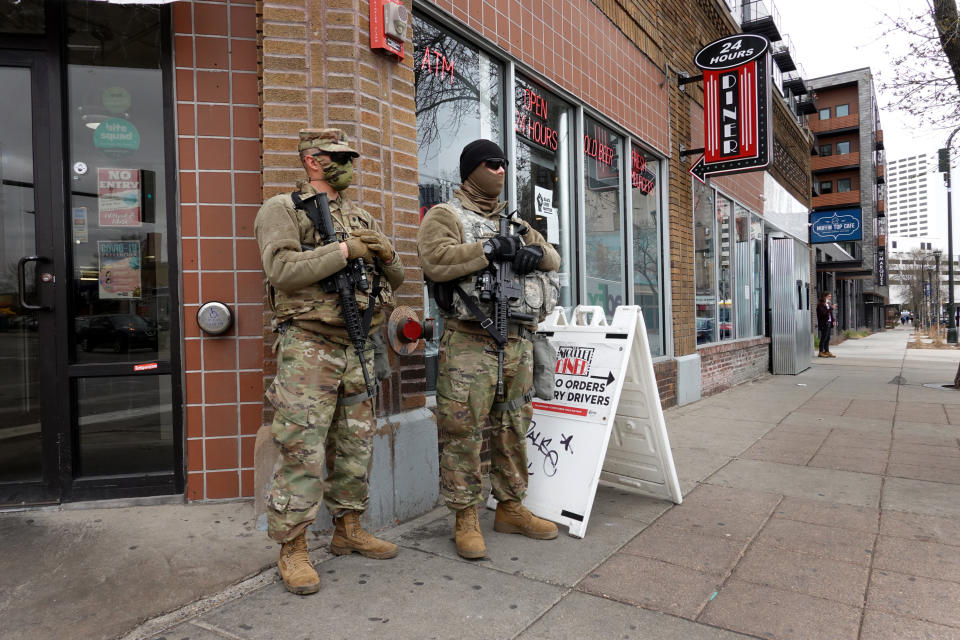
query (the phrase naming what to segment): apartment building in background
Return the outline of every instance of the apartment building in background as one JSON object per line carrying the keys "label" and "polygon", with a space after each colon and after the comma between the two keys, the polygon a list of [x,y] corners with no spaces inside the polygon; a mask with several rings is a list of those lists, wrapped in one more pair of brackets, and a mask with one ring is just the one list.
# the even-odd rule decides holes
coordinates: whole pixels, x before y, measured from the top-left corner
{"label": "apartment building in background", "polygon": [[[839,308],[838,326],[842,329],[859,327],[884,328],[884,307],[889,297],[886,272],[886,177],[883,137],[872,73],[868,67],[812,79],[808,82],[816,97],[817,113],[809,118],[810,127],[817,138],[815,154],[811,161],[813,191],[811,218],[811,240],[815,247],[817,292],[831,292]],[[819,228],[833,229],[834,233],[814,237]]]}

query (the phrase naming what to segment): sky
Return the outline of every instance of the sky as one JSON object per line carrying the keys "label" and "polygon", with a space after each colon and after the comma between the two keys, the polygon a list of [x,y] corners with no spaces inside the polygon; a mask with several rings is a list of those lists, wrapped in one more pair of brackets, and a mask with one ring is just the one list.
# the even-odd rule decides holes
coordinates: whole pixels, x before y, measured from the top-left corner
{"label": "sky", "polygon": [[895,159],[923,152],[932,153],[944,145],[952,128],[938,128],[920,123],[914,117],[889,106],[891,96],[885,95],[881,88],[883,81],[893,78],[897,72],[884,49],[887,44],[897,50],[908,50],[911,40],[909,35],[885,34],[891,21],[884,16],[908,15],[924,7],[927,0],[780,0],[774,2],[781,16],[780,25],[781,33],[789,35],[793,42],[795,59],[801,63],[810,78],[866,67],[872,70],[881,110],[880,118],[888,159]]}

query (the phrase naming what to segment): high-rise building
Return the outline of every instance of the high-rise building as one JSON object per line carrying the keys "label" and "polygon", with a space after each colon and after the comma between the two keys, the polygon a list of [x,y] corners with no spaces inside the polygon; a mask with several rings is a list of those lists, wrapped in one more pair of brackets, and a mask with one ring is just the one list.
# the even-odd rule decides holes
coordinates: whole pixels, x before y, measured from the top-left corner
{"label": "high-rise building", "polygon": [[927,153],[889,161],[887,173],[888,185],[887,191],[889,208],[888,227],[890,238],[922,238],[936,233],[931,217],[934,193],[938,183],[932,179],[936,170],[936,162]]}

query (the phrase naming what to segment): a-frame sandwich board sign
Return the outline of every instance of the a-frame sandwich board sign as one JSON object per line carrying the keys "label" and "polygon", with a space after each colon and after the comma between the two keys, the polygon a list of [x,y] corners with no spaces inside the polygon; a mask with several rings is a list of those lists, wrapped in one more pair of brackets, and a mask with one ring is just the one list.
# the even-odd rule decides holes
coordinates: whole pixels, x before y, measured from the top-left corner
{"label": "a-frame sandwich board sign", "polygon": [[[554,396],[550,401],[533,400],[534,415],[526,436],[529,484],[524,504],[538,515],[567,526],[571,536],[584,537],[597,487],[603,471],[605,480],[625,485],[639,491],[679,503],[682,499],[663,418],[642,314],[638,306],[618,306],[609,325],[601,307],[577,306],[568,320],[565,310],[558,307],[537,329],[548,337],[558,352]],[[613,450],[607,453],[612,434],[616,434]],[[495,509],[496,501],[491,495],[487,506]]]}

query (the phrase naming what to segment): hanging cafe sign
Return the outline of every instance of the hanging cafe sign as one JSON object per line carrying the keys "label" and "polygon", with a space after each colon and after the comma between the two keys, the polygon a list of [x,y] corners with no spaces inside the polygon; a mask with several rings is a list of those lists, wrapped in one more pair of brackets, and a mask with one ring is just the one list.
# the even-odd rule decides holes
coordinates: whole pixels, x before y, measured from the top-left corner
{"label": "hanging cafe sign", "polygon": [[[712,42],[699,51],[694,60],[697,67],[703,70],[704,112],[704,143],[703,154],[689,171],[702,182],[710,174],[731,174],[767,168],[772,160],[772,129],[770,121],[771,87],[770,74],[771,62],[769,40],[756,34],[735,34]],[[683,79],[681,83],[691,82],[695,79]]]}

